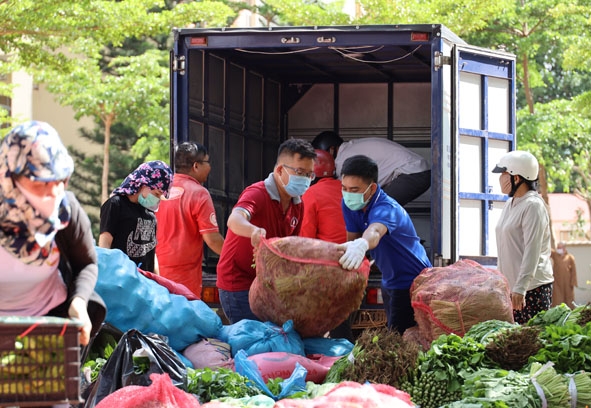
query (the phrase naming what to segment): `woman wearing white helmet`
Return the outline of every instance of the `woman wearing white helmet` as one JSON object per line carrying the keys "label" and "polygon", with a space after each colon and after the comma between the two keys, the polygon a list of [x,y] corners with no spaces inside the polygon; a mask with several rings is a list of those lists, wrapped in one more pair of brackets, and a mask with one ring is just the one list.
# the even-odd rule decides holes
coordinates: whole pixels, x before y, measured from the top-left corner
{"label": "woman wearing white helmet", "polygon": [[548,210],[544,201],[535,188],[539,170],[538,160],[530,153],[525,151],[512,151],[502,156],[492,173],[501,173],[499,180],[502,192],[509,196],[496,227],[496,235],[498,254],[498,268],[508,280],[511,291],[511,298],[515,321],[521,324],[525,323],[540,311],[548,309],[551,305],[553,276],[551,261],[551,242]]}

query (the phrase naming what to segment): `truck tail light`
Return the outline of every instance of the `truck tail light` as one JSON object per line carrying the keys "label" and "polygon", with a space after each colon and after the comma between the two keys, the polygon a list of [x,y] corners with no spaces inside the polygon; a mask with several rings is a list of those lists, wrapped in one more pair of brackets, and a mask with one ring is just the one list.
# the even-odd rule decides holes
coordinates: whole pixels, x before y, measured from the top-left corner
{"label": "truck tail light", "polygon": [[191,37],[190,40],[190,44],[192,45],[207,46],[207,37]]}
{"label": "truck tail light", "polygon": [[215,287],[203,287],[202,290],[201,296],[201,300],[206,303],[219,303],[219,293],[217,288]]}
{"label": "truck tail light", "polygon": [[429,41],[429,33],[423,32],[412,32],[411,35],[411,41]]}
{"label": "truck tail light", "polygon": [[382,293],[380,288],[371,288],[367,290],[366,299],[366,303],[372,305],[379,305],[383,304],[383,302]]}

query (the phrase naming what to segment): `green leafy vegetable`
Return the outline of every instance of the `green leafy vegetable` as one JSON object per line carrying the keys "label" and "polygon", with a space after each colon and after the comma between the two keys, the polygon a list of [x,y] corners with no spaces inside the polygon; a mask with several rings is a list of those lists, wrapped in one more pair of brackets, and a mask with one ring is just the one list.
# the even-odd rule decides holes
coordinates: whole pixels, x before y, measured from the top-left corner
{"label": "green leafy vegetable", "polygon": [[530,363],[537,362],[542,364],[553,361],[555,370],[561,373],[570,373],[583,370],[587,371],[591,371],[591,355],[589,352],[591,349],[591,322],[584,326],[570,323],[563,326],[551,325],[546,326],[540,335],[544,347],[538,351],[535,355],[529,358]]}
{"label": "green leafy vegetable", "polygon": [[227,368],[220,368],[213,370],[209,368],[197,369],[187,368],[187,392],[197,395],[201,403],[207,402],[224,397],[239,398],[258,395],[262,392],[256,387],[245,377]]}

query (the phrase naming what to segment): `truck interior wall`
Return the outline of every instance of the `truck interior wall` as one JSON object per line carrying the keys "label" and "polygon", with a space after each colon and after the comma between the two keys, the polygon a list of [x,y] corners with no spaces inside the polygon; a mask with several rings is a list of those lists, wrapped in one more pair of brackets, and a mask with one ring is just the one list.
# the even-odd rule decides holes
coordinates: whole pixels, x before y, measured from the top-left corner
{"label": "truck interior wall", "polygon": [[[209,151],[212,169],[208,179],[207,186],[214,200],[220,229],[225,235],[227,219],[234,204],[245,187],[266,177],[273,168],[279,144],[288,137],[298,137],[310,140],[319,132],[336,128],[345,140],[360,137],[383,137],[391,139],[419,153],[431,164],[431,85],[427,82],[405,83],[375,83],[307,84],[298,91],[298,86],[263,76],[212,52],[194,50],[189,54],[188,75],[188,101],[189,139],[204,144]],[[406,207],[429,254],[431,238],[430,190]],[[206,268],[214,269],[218,257],[206,249]]]}
{"label": "truck interior wall", "polygon": [[[418,153],[431,163],[431,83],[389,83],[318,84],[313,85],[288,112],[288,136],[312,140],[316,134],[326,130],[333,130],[336,126],[340,135],[346,140],[365,137],[381,137],[393,140]],[[428,252],[431,253],[431,218],[430,214],[431,202],[430,189],[406,207]]]}

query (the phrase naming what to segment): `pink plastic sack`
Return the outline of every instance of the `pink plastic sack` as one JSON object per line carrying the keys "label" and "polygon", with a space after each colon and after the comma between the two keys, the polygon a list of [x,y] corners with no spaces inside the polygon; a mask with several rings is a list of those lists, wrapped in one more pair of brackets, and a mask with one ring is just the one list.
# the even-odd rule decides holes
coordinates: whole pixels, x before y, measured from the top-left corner
{"label": "pink plastic sack", "polygon": [[329,370],[332,366],[340,357],[333,357],[316,354],[306,357],[285,352],[266,352],[247,357],[256,364],[265,382],[278,378],[288,379],[292,375],[297,362],[307,370],[306,381],[311,381],[318,384],[323,382]]}
{"label": "pink plastic sack", "polygon": [[196,398],[190,394],[185,392],[174,386],[168,374],[157,374],[155,373],[150,375],[152,384],[148,386],[138,386],[132,385],[121,388],[101,400],[96,406],[96,408],[168,408],[172,407],[193,408],[199,408],[200,404]]}
{"label": "pink plastic sack", "polygon": [[220,367],[232,369],[234,366],[231,354],[231,348],[229,344],[216,339],[208,338],[210,339],[204,339],[187,347],[183,352],[183,356],[187,358],[193,365],[194,369],[207,368],[215,369]]}
{"label": "pink plastic sack", "polygon": [[310,400],[298,399],[284,399],[277,402],[273,408],[332,408],[336,407],[359,408],[405,408],[414,407],[410,399],[410,395],[389,385],[381,384],[360,384],[355,382],[345,381],[337,385],[325,395]]}

